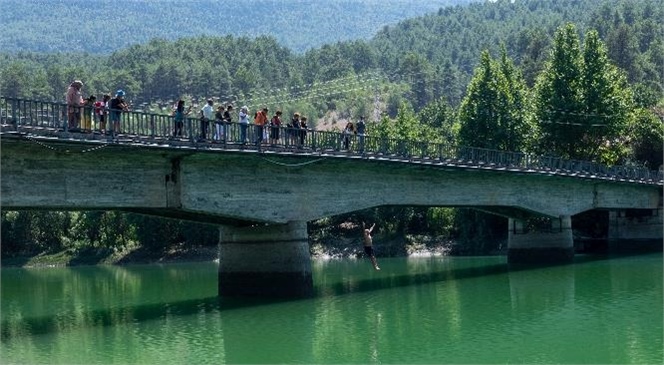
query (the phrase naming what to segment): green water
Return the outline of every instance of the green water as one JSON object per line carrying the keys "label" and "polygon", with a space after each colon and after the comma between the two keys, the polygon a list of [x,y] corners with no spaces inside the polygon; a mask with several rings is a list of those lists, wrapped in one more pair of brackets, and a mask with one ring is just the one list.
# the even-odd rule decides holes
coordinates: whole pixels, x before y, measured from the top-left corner
{"label": "green water", "polygon": [[367,260],[314,262],[315,299],[286,301],[244,300],[221,300],[216,297],[217,267],[215,263],[131,266],[28,269],[1,269],[1,363],[64,364],[341,363],[567,363],[571,364],[590,363],[663,363],[663,267],[661,254],[615,257],[601,259],[578,257],[573,265],[508,271],[504,257],[380,259],[381,272],[374,272]]}

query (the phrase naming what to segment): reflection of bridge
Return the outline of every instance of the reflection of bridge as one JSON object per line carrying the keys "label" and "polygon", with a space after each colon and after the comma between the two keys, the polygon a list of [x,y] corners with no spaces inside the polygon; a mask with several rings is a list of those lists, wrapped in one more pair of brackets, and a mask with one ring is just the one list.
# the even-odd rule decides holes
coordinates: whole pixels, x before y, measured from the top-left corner
{"label": "reflection of bridge", "polygon": [[[569,260],[573,254],[571,223],[573,215],[592,209],[610,209],[612,235],[616,237],[661,237],[661,208],[662,174],[644,169],[621,166],[610,167],[590,162],[564,160],[533,155],[410,141],[351,136],[348,148],[344,149],[344,136],[339,133],[280,129],[279,138],[260,145],[239,143],[241,125],[233,123],[225,126],[226,140],[213,141],[211,132],[202,137],[198,119],[186,120],[184,137],[172,138],[173,117],[145,113],[129,112],[122,114],[121,132],[101,131],[94,122],[91,132],[69,131],[66,125],[66,107],[60,104],[0,98],[2,125],[2,196],[0,202],[4,209],[51,209],[74,210],[115,209],[220,224],[220,291],[225,293],[246,292],[263,293],[288,291],[301,294],[312,290],[306,226],[309,220],[382,205],[408,205],[474,207],[510,218],[509,256],[513,262],[546,259]],[[525,233],[523,219],[534,214],[551,217],[552,231]],[[647,209],[656,216],[638,221],[625,218],[625,209]],[[248,139],[254,141],[256,130],[249,128]]]}

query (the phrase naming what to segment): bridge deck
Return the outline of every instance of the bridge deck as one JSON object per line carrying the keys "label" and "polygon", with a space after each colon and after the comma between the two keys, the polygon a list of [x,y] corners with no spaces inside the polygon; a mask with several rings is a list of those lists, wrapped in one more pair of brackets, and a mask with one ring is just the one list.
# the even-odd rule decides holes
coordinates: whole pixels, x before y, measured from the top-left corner
{"label": "bridge deck", "polygon": [[140,112],[122,112],[121,117],[121,131],[114,131],[109,128],[100,128],[100,123],[93,121],[89,130],[69,130],[67,123],[67,105],[56,103],[0,97],[0,121],[2,138],[23,139],[36,143],[53,150],[75,148],[84,153],[115,144],[146,148],[162,148],[215,153],[232,152],[262,153],[267,159],[271,155],[332,157],[389,161],[457,168],[507,171],[519,173],[532,173],[630,183],[664,185],[664,175],[662,171],[652,171],[638,166],[609,166],[589,161],[567,160],[556,157],[470,147],[457,146],[447,143],[432,143],[408,140],[380,138],[370,136],[348,135],[333,132],[287,128],[264,127],[266,140],[260,141],[264,136],[260,129],[252,125],[246,127],[236,123],[225,123],[220,126],[224,138],[215,139],[215,122],[210,122],[206,132],[198,118],[187,118],[182,136],[173,136],[174,117]]}

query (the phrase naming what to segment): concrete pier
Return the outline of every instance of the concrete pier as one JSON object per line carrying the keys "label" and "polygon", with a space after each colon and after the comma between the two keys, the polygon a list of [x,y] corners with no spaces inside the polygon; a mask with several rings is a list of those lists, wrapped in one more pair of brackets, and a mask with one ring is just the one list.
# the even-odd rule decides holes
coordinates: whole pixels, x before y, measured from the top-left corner
{"label": "concrete pier", "polygon": [[513,219],[508,220],[509,229],[508,238],[508,262],[518,264],[559,263],[572,262],[574,255],[574,248],[571,224],[571,216],[561,216],[558,218],[551,218],[551,230],[525,232],[524,221]]}
{"label": "concrete pier", "polygon": [[228,227],[224,226],[220,228],[218,289],[220,296],[256,296],[279,297],[310,297],[313,293],[313,284],[306,222],[297,221],[278,225],[267,225],[243,228]]}
{"label": "concrete pier", "polygon": [[609,226],[608,237],[609,241],[628,240],[661,240],[664,238],[663,229],[663,210],[661,207],[658,209],[636,211],[633,213],[623,210],[614,210],[609,212]]}

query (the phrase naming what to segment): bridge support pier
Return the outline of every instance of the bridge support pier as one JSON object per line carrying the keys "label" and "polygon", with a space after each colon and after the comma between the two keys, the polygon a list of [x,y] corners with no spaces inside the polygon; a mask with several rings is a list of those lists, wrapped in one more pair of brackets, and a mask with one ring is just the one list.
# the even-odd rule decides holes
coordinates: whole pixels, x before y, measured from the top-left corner
{"label": "bridge support pier", "polygon": [[523,264],[552,263],[561,263],[572,262],[574,255],[574,248],[571,224],[571,216],[560,216],[560,218],[551,218],[551,229],[543,232],[526,232],[524,229],[524,222],[519,220],[513,219],[508,220],[509,227],[508,240],[508,263]]}
{"label": "bridge support pier", "polygon": [[313,295],[313,284],[306,222],[297,221],[286,224],[241,228],[220,226],[218,292],[220,296],[255,296],[278,297],[307,297]]}
{"label": "bridge support pier", "polygon": [[637,210],[627,211],[625,210],[609,211],[609,220],[608,241],[611,249],[618,249],[620,241],[628,241],[630,246],[639,246],[638,242],[648,243],[652,241],[657,246],[661,248],[661,242],[664,237],[663,223],[664,212],[662,206],[657,209],[647,210]]}

